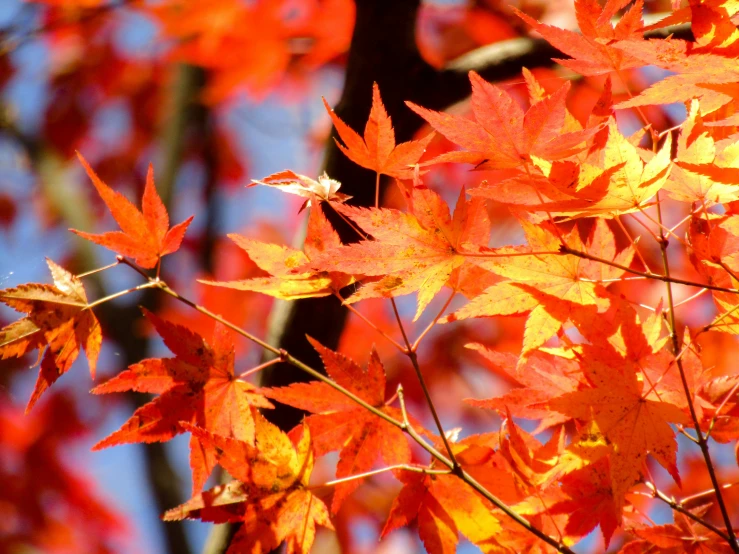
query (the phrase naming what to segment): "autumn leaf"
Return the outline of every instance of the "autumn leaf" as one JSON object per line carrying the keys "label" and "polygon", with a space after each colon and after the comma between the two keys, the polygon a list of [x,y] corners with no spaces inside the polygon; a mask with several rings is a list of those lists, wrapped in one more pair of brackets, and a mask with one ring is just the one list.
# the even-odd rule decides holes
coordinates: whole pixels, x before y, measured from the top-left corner
{"label": "autumn leaf", "polygon": [[551,507],[551,512],[555,514],[568,513],[568,520],[565,531],[576,536],[585,536],[597,526],[600,526],[606,547],[609,545],[611,537],[620,524],[621,516],[613,497],[609,459],[605,456],[596,462],[562,477],[562,490],[568,497],[559,501]]}
{"label": "autumn leaf", "polygon": [[577,362],[569,357],[546,352],[536,351],[529,356],[524,365],[519,367],[515,358],[511,359],[480,344],[469,344],[465,347],[475,350],[517,385],[502,396],[483,399],[465,399],[465,403],[480,408],[494,410],[504,413],[508,411],[514,416],[523,418],[541,420],[534,434],[567,421],[568,417],[560,413],[545,409],[532,407],[534,405],[576,390],[580,384],[582,373]]}
{"label": "autumn leaf", "polygon": [[[301,271],[304,267],[323,254],[338,249],[341,245],[341,240],[325,216],[320,206],[314,206],[310,212],[307,232],[304,244],[304,252],[289,247],[261,242],[236,234],[228,235],[238,246],[244,250],[259,268],[269,273],[269,277],[259,277],[237,281],[199,281],[205,284],[247,291],[255,291],[285,300],[328,296],[336,293],[342,288],[354,282],[353,277],[329,271]],[[300,274],[294,271],[301,267]]]}
{"label": "autumn leaf", "polygon": [[[558,253],[561,243],[553,228],[545,222],[536,226],[522,220],[522,225],[529,244],[524,246],[506,247],[489,250],[489,258],[481,255],[472,259],[473,262],[507,280],[494,284],[457,311],[440,319],[441,323],[470,318],[498,316],[528,315],[524,337],[522,359],[542,345],[561,328],[562,324],[569,319],[578,306],[589,307],[593,313],[601,313],[607,309],[611,301],[606,288],[608,282],[623,275],[625,271],[608,267],[601,263],[573,256],[563,256]],[[581,252],[587,252],[620,265],[629,266],[635,251],[630,247],[618,252],[613,234],[604,220],[598,219],[584,244],[576,227],[563,238],[568,247]]]}
{"label": "autumn leaf", "polygon": [[468,264],[467,253],[476,253],[482,243],[486,245],[489,229],[487,216],[482,216],[484,205],[481,199],[466,200],[464,188],[460,193],[453,219],[449,213],[448,205],[437,194],[424,186],[409,189],[409,213],[383,208],[359,208],[345,205],[336,207],[338,212],[352,220],[366,233],[374,238],[327,251],[312,259],[308,267],[318,271],[337,271],[356,276],[373,276],[382,278],[365,284],[344,302],[349,303],[372,297],[393,297],[418,291],[418,306],[414,320],[418,318],[430,301],[450,279],[454,270]]}
{"label": "autumn leaf", "polygon": [[568,157],[584,149],[586,140],[597,132],[599,128],[595,128],[566,132],[565,127],[566,111],[565,102],[570,86],[568,81],[552,95],[535,102],[526,113],[508,92],[484,80],[472,70],[469,75],[472,86],[472,109],[475,119],[432,111],[408,102],[409,107],[428,122],[434,129],[466,150],[445,153],[426,164],[447,162],[470,163],[480,167],[498,169],[526,167],[531,163],[532,155],[547,160],[556,160]]}
{"label": "autumn leaf", "polygon": [[[224,326],[216,324],[210,344],[202,337],[184,327],[170,323],[145,310],[146,317],[153,325],[175,357],[171,358],[142,360],[91,391],[95,394],[131,391],[160,395],[152,401],[137,409],[121,428],[96,444],[92,449],[96,450],[119,444],[166,441],[183,432],[182,421],[196,424],[221,435],[253,443],[255,434],[253,408],[271,408],[272,404],[255,390],[254,386],[238,378],[234,373],[234,341]],[[214,458],[197,443],[191,440],[191,463],[194,475],[194,491],[200,491],[213,466]]]}
{"label": "autumn leaf", "polygon": [[665,187],[666,192],[674,199],[684,202],[697,202],[706,207],[739,200],[739,146],[732,140],[715,141],[703,121],[698,100],[692,100],[688,115],[681,127],[680,135],[677,141],[677,153],[674,166]]}
{"label": "autumn leaf", "polygon": [[636,41],[624,39],[613,46],[622,52],[641,61],[643,65],[649,64],[666,69],[676,74],[662,78],[634,97],[619,103],[616,107],[620,109],[642,106],[699,100],[704,114],[711,113],[732,101],[736,96],[736,85],[739,80],[739,73],[735,62],[739,33],[731,19],[736,10],[730,9],[718,2],[690,2],[693,23],[691,27],[695,40],[690,41],[669,37],[663,40],[657,39]]}
{"label": "autumn leaf", "polygon": [[[586,216],[614,217],[643,209],[661,188],[665,186],[671,169],[671,135],[667,135],[665,142],[656,154],[640,149],[620,133],[613,118],[608,125],[608,138],[603,150],[601,159],[595,160],[595,164],[586,163],[581,166],[577,182],[571,191],[575,199],[546,203],[539,207],[553,214],[567,216],[574,218]],[[547,176],[551,175],[551,168],[546,164],[540,164]]]}
{"label": "autumn leaf", "polygon": [[155,188],[153,174],[153,167],[149,166],[143,197],[143,211],[139,211],[125,196],[113,190],[101,180],[79,152],[78,157],[96,189],[122,230],[96,235],[76,230],[71,230],[77,235],[116,252],[121,255],[130,257],[143,268],[154,268],[163,256],[177,251],[193,216],[170,229],[168,213]]}
{"label": "autumn leaf", "polygon": [[[389,465],[408,463],[412,459],[407,437],[400,429],[376,416],[327,384],[319,382],[293,384],[289,386],[262,390],[265,395],[280,402],[313,413],[304,420],[313,435],[316,455],[320,457],[334,450],[340,450],[336,473],[338,478],[345,477],[369,471],[380,456]],[[398,420],[402,420],[402,414],[399,409],[387,406],[385,402],[385,371],[377,354],[373,349],[366,371],[347,357],[327,349],[309,337],[310,342],[320,355],[328,374],[334,381],[381,411]],[[357,479],[337,485],[332,504],[332,512],[336,512],[346,498],[362,483]]]}
{"label": "autumn leaf", "polygon": [[565,394],[546,403],[551,409],[586,422],[594,421],[613,449],[613,454],[610,458],[613,494],[618,510],[623,506],[625,492],[640,478],[647,453],[651,454],[660,464],[668,470],[675,480],[679,480],[676,462],[677,445],[670,423],[689,424],[689,419],[683,411],[674,405],[656,400],[647,399],[649,391],[633,366],[624,364],[617,359],[611,360],[586,356],[583,369],[592,387]]}
{"label": "autumn leaf", "polygon": [[285,170],[266,177],[260,180],[255,180],[249,187],[260,185],[269,186],[290,194],[294,194],[306,198],[298,213],[303,211],[306,207],[311,206],[311,199],[314,197],[319,200],[327,202],[345,202],[352,197],[337,191],[342,184],[328,176],[325,172],[316,180],[289,170]]}
{"label": "autumn leaf", "polygon": [[25,318],[10,324],[0,330],[0,359],[19,357],[33,350],[46,348],[41,364],[38,379],[26,409],[27,413],[44,392],[62,375],[68,371],[78,356],[81,348],[85,350],[92,379],[95,377],[96,365],[102,341],[102,335],[99,322],[88,307],[88,300],[80,279],[52,261],[46,259],[54,281],[54,285],[40,284],[26,284],[0,291],[0,301],[20,312],[28,314]]}
{"label": "autumn leaf", "polygon": [[587,76],[600,75],[605,72],[624,70],[645,65],[640,58],[633,56],[628,49],[619,50],[613,46],[618,41],[629,40],[634,43],[641,39],[643,0],[638,0],[619,21],[614,28],[611,23],[609,13],[613,12],[613,2],[609,2],[610,6],[602,8],[597,0],[576,0],[575,5],[576,14],[581,33],[542,24],[512,6],[512,10],[557,49],[572,57],[572,59],[554,59],[560,64],[576,72]]}
{"label": "autumn leaf", "polygon": [[363,138],[341,120],[324,98],[324,104],[343,143],[336,140],[336,145],[346,156],[357,164],[378,173],[401,179],[412,179],[414,171],[410,167],[417,163],[433,136],[433,132],[419,141],[409,141],[396,145],[394,132],[391,119],[388,115],[382,102],[378,85],[374,82],[372,106],[365,129]]}
{"label": "autumn leaf", "polygon": [[256,446],[246,442],[221,436],[191,425],[182,425],[217,454],[218,463],[237,480],[228,484],[219,486],[196,496],[187,502],[166,512],[164,518],[167,522],[186,518],[219,523],[230,522],[241,523],[228,548],[228,553],[247,552],[259,553],[274,551],[282,542],[286,544],[288,554],[308,554],[314,541],[318,524],[333,530],[326,505],[308,489],[314,462],[310,429],[306,424],[298,427],[287,436],[257,413],[255,417],[256,431]]}
{"label": "autumn leaf", "polygon": [[[733,551],[730,545],[721,537],[711,530],[695,522],[685,514],[675,512],[675,523],[636,528],[631,530],[638,539],[625,545],[619,553],[624,554],[639,554],[643,552],[671,554],[731,554]],[[699,518],[705,515],[705,509],[689,510],[694,515]]]}
{"label": "autumn leaf", "polygon": [[491,512],[491,508],[487,502],[469,487],[460,482],[455,475],[429,475],[421,473],[398,471],[395,475],[405,484],[393,502],[390,513],[381,534],[382,538],[392,531],[416,521],[420,538],[429,554],[455,554],[460,533],[485,552],[506,552],[505,547],[494,538],[501,530],[501,524]]}

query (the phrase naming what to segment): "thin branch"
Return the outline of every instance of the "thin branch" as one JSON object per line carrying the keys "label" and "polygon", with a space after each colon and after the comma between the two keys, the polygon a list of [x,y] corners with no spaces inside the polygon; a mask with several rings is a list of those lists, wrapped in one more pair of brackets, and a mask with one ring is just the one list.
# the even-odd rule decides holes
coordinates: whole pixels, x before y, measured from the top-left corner
{"label": "thin branch", "polygon": [[[711,482],[716,492],[716,499],[727,530],[729,545],[733,552],[739,554],[739,549],[729,513],[723,497],[718,479],[709,450],[707,441],[701,430],[700,423],[695,408],[685,370],[681,358],[677,356],[676,361],[683,388],[699,447],[702,453]],[[673,348],[673,352],[677,355],[681,350],[677,333],[677,324],[675,315],[674,302],[671,282],[666,283],[669,313],[669,333]],[[659,191],[657,197],[657,211],[661,241],[660,246],[665,276],[669,277],[670,270],[667,252],[668,243],[663,231],[661,205],[659,201]]]}
{"label": "thin branch", "polygon": [[395,298],[391,298],[392,307],[406,345],[407,353],[420,384],[426,401],[446,450],[455,468],[458,467],[458,463],[451,448],[442,425],[419,365],[417,355],[412,346],[407,336],[394,299]]}
{"label": "thin branch", "polygon": [[713,532],[726,541],[730,541],[729,535],[709,522],[691,512],[682,505],[682,502],[678,502],[674,499],[669,497],[658,489],[652,482],[645,481],[645,485],[652,491],[652,497],[657,498],[670,506],[673,510],[682,514]]}
{"label": "thin branch", "polygon": [[560,247],[560,253],[569,254],[585,259],[602,263],[622,270],[629,273],[645,277],[650,279],[659,280],[668,283],[680,284],[682,285],[735,294],[739,294],[739,290],[716,286],[711,284],[697,283],[682,279],[672,277],[668,275],[653,274],[635,270],[624,265],[595,256],[588,253],[575,250],[569,247]]}

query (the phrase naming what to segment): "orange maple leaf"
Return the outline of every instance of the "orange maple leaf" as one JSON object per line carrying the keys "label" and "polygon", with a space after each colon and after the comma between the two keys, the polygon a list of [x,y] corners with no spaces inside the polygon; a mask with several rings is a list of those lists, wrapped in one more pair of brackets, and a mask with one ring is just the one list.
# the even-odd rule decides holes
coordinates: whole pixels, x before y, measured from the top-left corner
{"label": "orange maple leaf", "polygon": [[391,119],[388,115],[382,102],[378,85],[374,82],[372,107],[366,124],[363,138],[341,120],[329,106],[324,98],[323,102],[345,146],[335,139],[337,146],[346,156],[357,164],[378,173],[401,179],[412,179],[414,171],[408,167],[417,163],[433,136],[433,132],[420,140],[406,142],[396,145],[394,132]]}
{"label": "orange maple leaf", "polygon": [[[334,450],[341,449],[335,476],[341,478],[368,471],[380,456],[389,465],[408,463],[411,459],[411,453],[407,438],[401,430],[366,410],[347,397],[325,383],[311,382],[264,390],[265,395],[282,403],[313,413],[304,420],[314,438],[314,449],[318,457]],[[371,354],[367,370],[363,369],[351,359],[324,347],[315,340],[308,338],[320,355],[326,368],[327,373],[333,380],[383,412],[397,419],[402,419],[402,413],[396,408],[385,406],[385,370],[374,348]],[[337,485],[332,504],[332,511],[337,512],[342,502],[361,484],[360,479]]]}
{"label": "orange maple leaf", "polygon": [[485,552],[498,552],[505,551],[505,547],[496,540],[495,536],[502,531],[500,522],[491,511],[491,507],[483,498],[453,475],[430,475],[399,471],[395,475],[405,484],[393,502],[390,513],[381,534],[381,538],[398,528],[417,522],[419,536],[429,554],[456,554],[460,532]]}
{"label": "orange maple leaf", "polygon": [[[610,304],[610,296],[604,282],[623,275],[624,271],[608,267],[603,264],[572,256],[563,256],[557,253],[561,241],[548,222],[537,225],[521,221],[529,244],[525,246],[504,247],[490,251],[491,257],[476,257],[471,261],[490,271],[508,279],[491,286],[465,306],[441,319],[442,323],[468,318],[528,314],[522,356],[534,351],[559,330],[577,306],[586,306],[599,313],[605,311]],[[632,246],[618,252],[613,234],[604,220],[598,219],[584,244],[576,227],[563,238],[573,250],[588,252],[626,266],[630,265],[634,252]]]}
{"label": "orange maple leaf", "polygon": [[612,71],[619,71],[645,65],[639,58],[631,55],[629,49],[619,50],[613,46],[615,42],[629,39],[633,42],[641,40],[643,0],[638,0],[619,21],[614,28],[610,22],[610,17],[615,13],[613,4],[602,8],[597,0],[576,0],[575,5],[576,14],[581,33],[567,30],[540,23],[512,6],[513,11],[556,48],[573,57],[573,59],[554,59],[560,64],[580,74],[590,76]]}
{"label": "orange maple leaf", "polygon": [[[271,408],[272,404],[256,391],[255,387],[234,375],[234,343],[226,328],[218,323],[214,328],[212,344],[187,328],[170,323],[145,310],[146,317],[154,326],[176,358],[147,359],[131,366],[126,370],[91,391],[95,394],[130,391],[159,394],[157,398],[137,409],[121,428],[96,444],[94,450],[127,443],[166,441],[183,432],[181,421],[194,423],[220,434],[253,443],[255,432],[252,407]],[[194,471],[194,490],[200,490],[215,464],[215,457],[195,441],[191,441],[191,465]]]}
{"label": "orange maple leaf", "polygon": [[47,262],[55,285],[37,284],[26,284],[0,291],[0,301],[20,312],[28,314],[25,318],[10,324],[0,330],[0,359],[21,356],[35,349],[47,348],[41,361],[40,372],[26,410],[28,412],[43,393],[62,375],[68,371],[78,356],[81,348],[85,349],[91,375],[94,380],[97,360],[102,342],[102,335],[99,323],[92,311],[88,309],[88,301],[81,280],[47,258]]}
{"label": "orange maple leaf", "polygon": [[410,188],[409,197],[410,212],[406,213],[393,209],[361,208],[344,205],[334,206],[338,212],[354,221],[361,229],[376,240],[366,240],[326,251],[311,260],[307,267],[325,271],[337,271],[357,276],[381,276],[380,280],[367,283],[345,302],[350,303],[373,297],[393,297],[418,291],[418,307],[414,320],[418,318],[430,301],[450,279],[454,270],[468,263],[466,253],[476,253],[481,245],[486,245],[489,231],[489,222],[481,199],[466,200],[464,188],[460,193],[453,219],[449,213],[449,208],[439,195],[424,186]]}
{"label": "orange maple leaf", "polygon": [[[697,523],[684,514],[675,512],[675,523],[671,524],[642,527],[630,529],[638,539],[624,545],[619,554],[639,554],[647,552],[657,554],[731,554],[733,550],[730,545],[721,536]],[[689,511],[698,517],[705,517],[706,509],[697,509]],[[724,533],[726,528],[718,528]]]}
{"label": "orange maple leaf", "polygon": [[734,141],[715,141],[709,133],[710,129],[704,124],[698,100],[693,100],[690,105],[688,116],[682,125],[677,143],[677,153],[674,166],[664,188],[670,196],[682,202],[698,202],[707,207],[739,200],[739,149]]}
{"label": "orange maple leaf", "polygon": [[569,132],[565,127],[566,119],[565,99],[570,88],[568,81],[552,95],[534,102],[526,114],[516,100],[505,90],[487,82],[472,70],[469,75],[472,86],[472,109],[475,119],[432,111],[409,102],[406,103],[412,110],[422,117],[437,131],[466,150],[446,153],[431,160],[426,164],[448,162],[471,163],[480,167],[497,169],[518,168],[531,163],[531,156],[552,160],[566,158],[584,149],[584,142],[597,132],[599,128],[588,128]]}
{"label": "orange maple leaf", "polygon": [[574,418],[587,422],[595,422],[613,450],[610,460],[613,495],[619,512],[623,505],[625,493],[639,478],[648,452],[679,482],[679,476],[676,461],[677,444],[670,423],[689,424],[689,418],[681,409],[670,403],[647,399],[650,392],[631,364],[624,364],[620,357],[609,360],[586,356],[583,369],[586,377],[591,384],[591,388],[568,393],[547,402],[548,407]]}
{"label": "orange maple leaf", "polygon": [[551,514],[569,514],[565,532],[577,536],[585,536],[599,524],[604,539],[605,545],[609,545],[611,537],[618,527],[621,518],[613,497],[609,459],[604,457],[594,463],[566,475],[562,477],[562,491],[568,497],[551,506]]}
{"label": "orange maple leaf", "polygon": [[541,420],[535,433],[570,420],[566,415],[532,406],[568,392],[574,392],[580,383],[582,374],[576,361],[567,358],[539,351],[533,352],[521,367],[517,367],[516,358],[491,350],[480,344],[473,343],[465,346],[477,351],[500,372],[502,372],[518,386],[499,397],[480,399],[465,399],[466,403],[476,407],[504,412],[508,410],[516,417]]}
{"label": "orange maple leaf", "polygon": [[271,275],[267,277],[259,277],[236,281],[210,281],[200,280],[203,284],[230,288],[238,290],[260,292],[280,299],[293,300],[301,298],[320,297],[332,295],[344,287],[354,282],[354,278],[336,272],[316,271],[302,271],[304,267],[323,254],[338,249],[341,245],[341,240],[325,216],[320,206],[316,205],[311,209],[303,252],[289,247],[257,241],[238,234],[228,235],[238,246],[244,250],[258,267]]}
{"label": "orange maple leaf", "polygon": [[[659,80],[638,95],[620,103],[615,107],[622,108],[690,101],[699,98],[704,113],[710,113],[735,99],[739,73],[736,63],[736,57],[739,50],[739,32],[731,19],[737,8],[733,6],[722,5],[718,2],[697,2],[689,2],[692,19],[691,29],[694,34],[695,42],[675,38],[644,40],[623,40],[613,46],[631,57],[641,60],[642,64],[654,65],[676,73]],[[666,18],[665,25],[670,24]]]}
{"label": "orange maple leaf", "polygon": [[95,187],[121,229],[120,231],[97,235],[71,229],[77,235],[125,256],[133,258],[136,263],[145,268],[154,268],[162,257],[178,250],[188,226],[192,220],[193,216],[170,229],[168,213],[154,186],[153,168],[149,165],[143,198],[143,212],[138,210],[125,196],[113,190],[101,180],[79,152],[78,157]]}
{"label": "orange maple leaf", "polygon": [[229,546],[228,553],[246,552],[261,553],[273,551],[285,540],[288,554],[308,554],[314,541],[317,524],[333,530],[326,505],[307,488],[314,464],[314,458],[309,427],[305,425],[297,426],[288,436],[256,413],[256,449],[252,444],[210,433],[200,428],[184,423],[184,427],[216,453],[220,465],[237,480],[228,484],[219,486],[196,496],[187,502],[166,512],[164,518],[167,522],[187,518],[218,523],[229,522],[242,523]]}

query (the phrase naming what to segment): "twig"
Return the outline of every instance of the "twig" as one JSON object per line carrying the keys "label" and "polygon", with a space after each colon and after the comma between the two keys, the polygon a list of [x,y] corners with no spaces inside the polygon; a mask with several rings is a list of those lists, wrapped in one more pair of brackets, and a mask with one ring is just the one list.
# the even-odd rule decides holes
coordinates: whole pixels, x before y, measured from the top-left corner
{"label": "twig", "polygon": [[715,533],[723,539],[728,542],[731,540],[729,535],[709,522],[691,512],[683,506],[683,502],[678,502],[674,499],[669,497],[658,489],[652,482],[645,481],[645,485],[652,491],[652,497],[657,498],[669,505],[673,510],[682,514]]}
{"label": "twig", "polygon": [[[691,419],[697,436],[698,445],[702,453],[711,482],[716,492],[716,499],[727,530],[727,541],[733,552],[739,554],[739,549],[729,513],[724,500],[709,450],[706,438],[702,432],[681,358],[676,356],[676,361],[689,410]],[[666,283],[669,313],[669,332],[673,347],[673,351],[676,355],[681,351],[677,332],[677,328],[671,282]],[[669,277],[670,271],[667,250],[668,242],[665,238],[663,230],[661,207],[658,191],[657,196],[657,211],[660,235],[660,246],[665,276]]]}
{"label": "twig", "polygon": [[682,285],[735,294],[739,294],[739,290],[707,284],[694,282],[665,275],[647,273],[630,268],[624,265],[595,256],[588,253],[575,250],[569,247],[560,247],[560,253],[569,254],[582,258],[602,263],[622,270],[629,273],[669,283],[680,284]]}

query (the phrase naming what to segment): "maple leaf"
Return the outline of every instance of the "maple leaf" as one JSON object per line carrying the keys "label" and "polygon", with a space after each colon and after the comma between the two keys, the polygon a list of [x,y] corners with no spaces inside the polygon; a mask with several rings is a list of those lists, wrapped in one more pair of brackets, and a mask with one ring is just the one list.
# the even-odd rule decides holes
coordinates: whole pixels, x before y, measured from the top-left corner
{"label": "maple leaf", "polygon": [[337,192],[342,183],[328,177],[325,172],[316,180],[289,170],[285,170],[270,175],[260,180],[255,180],[249,186],[263,185],[275,188],[289,194],[294,194],[306,198],[298,213],[303,211],[306,207],[311,206],[311,199],[315,198],[327,202],[345,202],[353,197]]}
{"label": "maple leaf", "polygon": [[[473,258],[473,262],[490,271],[508,279],[493,285],[460,309],[439,320],[443,323],[469,318],[528,314],[522,356],[534,351],[559,330],[578,305],[589,307],[599,314],[610,306],[610,297],[603,282],[623,275],[624,271],[613,268],[606,269],[603,264],[572,256],[563,256],[557,253],[561,244],[560,239],[548,222],[537,225],[521,221],[529,244],[525,246],[506,247],[490,250],[490,257],[481,256]],[[604,220],[598,219],[584,244],[576,227],[563,238],[571,249],[590,253],[626,266],[630,265],[634,252],[631,246],[617,253],[613,234]]]}
{"label": "maple leaf", "polygon": [[[646,552],[661,554],[731,554],[733,551],[730,545],[721,537],[712,531],[695,522],[685,514],[675,512],[675,523],[671,524],[635,528],[630,530],[639,538],[634,541],[628,543],[621,549],[620,554],[639,554]],[[705,516],[705,509],[689,511],[698,517]],[[720,530],[725,532],[725,528]]]}
{"label": "maple leaf", "polygon": [[167,210],[155,189],[153,173],[153,167],[149,165],[143,197],[142,207],[143,211],[139,211],[125,196],[113,190],[100,179],[79,152],[78,157],[96,189],[122,230],[96,235],[72,229],[75,234],[120,254],[131,258],[143,268],[154,268],[163,256],[177,251],[193,216],[170,229]]}
{"label": "maple leaf", "polygon": [[711,136],[701,117],[699,101],[692,100],[688,115],[681,127],[681,131],[677,143],[677,153],[674,167],[664,188],[671,197],[684,202],[699,202],[707,208],[717,204],[731,202],[739,199],[739,146],[733,140],[715,141]]}
{"label": "maple leaf", "polygon": [[584,149],[584,141],[597,132],[598,128],[567,132],[563,132],[566,116],[565,100],[571,85],[567,82],[554,94],[533,103],[525,114],[515,99],[506,91],[486,81],[472,70],[469,75],[472,86],[471,102],[474,119],[437,112],[406,102],[409,107],[428,122],[434,129],[454,143],[463,147],[466,151],[445,153],[426,163],[458,162],[475,164],[480,167],[500,169],[526,167],[530,164],[532,156],[550,160],[566,158]]}
{"label": "maple leaf", "polygon": [[418,318],[430,301],[450,279],[454,270],[470,262],[466,257],[467,252],[475,253],[481,244],[487,244],[489,224],[482,199],[466,200],[464,188],[461,192],[452,219],[447,205],[437,194],[424,186],[410,188],[409,195],[410,212],[406,213],[393,209],[379,208],[360,208],[349,206],[337,206],[336,210],[353,221],[366,233],[374,238],[327,251],[314,258],[308,266],[316,270],[337,271],[353,275],[378,276],[383,278],[366,284],[344,302],[350,303],[373,297],[393,297],[418,291],[418,305],[414,321]]}
{"label": "maple leaf", "polygon": [[[336,474],[338,478],[350,476],[370,470],[380,456],[389,465],[408,463],[411,459],[411,453],[406,436],[400,429],[376,416],[327,384],[319,382],[293,384],[287,387],[268,389],[261,391],[268,397],[283,403],[313,413],[304,420],[314,438],[314,448],[317,456],[322,456],[331,451],[341,449]],[[334,381],[381,411],[401,421],[401,410],[385,405],[386,371],[373,348],[366,371],[350,359],[326,348],[316,341],[308,339],[320,355],[328,374]],[[357,479],[336,486],[332,507],[334,514],[343,502],[362,482]]]}
{"label": "maple leaf", "polygon": [[420,140],[406,142],[396,145],[394,132],[391,119],[388,115],[382,102],[378,85],[374,82],[372,106],[365,128],[364,137],[360,137],[357,133],[342,121],[323,98],[324,104],[341,139],[346,146],[335,139],[336,145],[346,156],[357,164],[378,173],[401,179],[412,179],[415,171],[409,167],[417,163],[433,137],[433,132]]}
{"label": "maple leaf", "polygon": [[597,0],[576,0],[575,5],[576,14],[581,33],[571,31],[540,23],[512,6],[512,10],[557,49],[571,56],[574,59],[554,59],[560,64],[586,76],[599,75],[605,72],[618,71],[645,65],[640,58],[631,55],[629,49],[620,50],[614,47],[615,42],[630,39],[641,39],[643,0],[638,0],[619,21],[614,28],[609,20],[611,12],[615,13],[613,5],[602,8]]}
{"label": "maple leaf", "polygon": [[655,65],[675,73],[656,82],[636,96],[616,105],[619,109],[648,105],[684,102],[699,98],[704,114],[711,113],[730,102],[736,97],[736,88],[739,76],[735,61],[739,44],[739,33],[730,17],[736,10],[727,10],[726,6],[716,2],[698,2],[690,1],[692,21],[691,29],[696,41],[688,41],[670,37],[666,40],[654,39],[644,41],[624,40],[613,47],[641,60],[643,64]]}
{"label": "maple leaf", "polygon": [[35,349],[47,347],[40,366],[40,373],[26,409],[27,413],[44,392],[62,375],[68,371],[78,356],[81,348],[85,350],[92,379],[95,377],[96,365],[102,341],[101,329],[98,321],[88,306],[87,296],[80,279],[52,261],[46,259],[54,281],[54,285],[40,284],[26,284],[0,291],[0,301],[20,312],[28,314],[25,318],[10,324],[0,330],[0,359],[19,357]]}
{"label": "maple leaf", "polygon": [[495,536],[502,530],[500,522],[491,512],[491,507],[484,499],[453,475],[427,475],[422,473],[396,472],[396,475],[405,485],[393,502],[390,513],[381,534],[381,538],[397,528],[409,525],[416,520],[420,537],[429,554],[455,554],[460,532],[484,552],[504,552],[508,550],[496,540]]}
{"label": "maple leaf", "polygon": [[[602,151],[602,158],[597,165],[584,164],[580,169],[577,184],[569,191],[576,198],[557,202],[545,203],[538,207],[554,214],[572,217],[595,216],[611,217],[640,210],[647,205],[649,200],[666,184],[671,168],[671,150],[672,140],[669,134],[661,148],[656,154],[639,148],[619,132],[615,120],[611,119],[608,128],[608,139]],[[551,175],[551,167],[547,164],[540,164],[547,176]]]}
{"label": "maple leaf", "polygon": [[480,344],[473,343],[465,346],[478,352],[518,386],[499,397],[480,399],[465,399],[465,403],[479,408],[497,410],[504,413],[508,411],[516,417],[542,420],[533,434],[570,420],[567,416],[550,410],[532,407],[534,405],[576,390],[581,381],[582,373],[577,362],[564,355],[556,355],[539,351],[533,352],[522,366],[518,367],[514,356],[509,357],[489,349]]}
{"label": "maple leaf", "polygon": [[[314,206],[310,212],[307,232],[304,244],[304,252],[288,247],[256,241],[237,234],[229,234],[230,238],[245,251],[258,267],[271,275],[267,277],[259,277],[236,281],[198,281],[205,284],[247,291],[254,291],[287,300],[328,296],[336,293],[342,288],[354,282],[353,278],[339,273],[322,271],[301,271],[304,267],[327,252],[335,251],[341,247],[341,240],[325,216],[320,206]],[[298,268],[302,268],[300,273],[294,272]]]}
{"label": "maple leaf", "polygon": [[285,541],[288,554],[308,554],[314,541],[317,524],[333,530],[326,505],[307,489],[314,463],[310,429],[305,423],[295,428],[288,436],[257,413],[255,417],[256,446],[240,440],[224,437],[185,423],[184,427],[216,453],[220,465],[237,480],[228,484],[219,486],[196,496],[180,506],[167,511],[163,517],[167,522],[187,518],[219,523],[228,522],[242,523],[231,541],[227,552],[233,554],[240,552],[263,553],[273,551]]}
{"label": "maple leaf", "polygon": [[620,524],[621,516],[614,500],[611,484],[611,476],[609,460],[606,456],[596,462],[562,477],[562,491],[569,497],[551,506],[551,513],[556,514],[564,513],[569,515],[565,532],[578,536],[585,536],[597,526],[600,526],[606,547],[609,545],[611,537]]}
{"label": "maple leaf", "polygon": [[[186,328],[162,319],[145,310],[145,315],[163,339],[168,348],[175,354],[175,358],[145,359],[91,390],[95,394],[131,391],[160,395],[138,409],[119,429],[95,445],[94,450],[127,443],[166,441],[183,432],[182,421],[194,423],[220,434],[253,443],[255,434],[252,407],[271,408],[272,404],[255,390],[254,386],[234,376],[234,346],[232,337],[223,325],[216,324],[211,345],[202,337]],[[191,464],[194,474],[194,490],[200,490],[212,469],[215,460],[212,454],[195,441],[191,441]]]}
{"label": "maple leaf", "polygon": [[583,368],[586,377],[592,386],[586,389],[565,394],[548,402],[550,408],[577,419],[595,422],[612,447],[614,454],[610,457],[612,485],[614,500],[619,511],[623,505],[625,493],[639,478],[648,452],[679,481],[676,459],[677,445],[669,423],[689,424],[689,419],[681,409],[669,403],[647,399],[648,391],[632,366],[617,361],[587,356]]}

